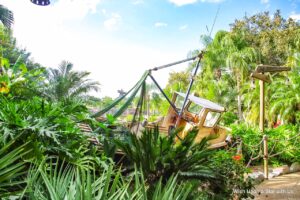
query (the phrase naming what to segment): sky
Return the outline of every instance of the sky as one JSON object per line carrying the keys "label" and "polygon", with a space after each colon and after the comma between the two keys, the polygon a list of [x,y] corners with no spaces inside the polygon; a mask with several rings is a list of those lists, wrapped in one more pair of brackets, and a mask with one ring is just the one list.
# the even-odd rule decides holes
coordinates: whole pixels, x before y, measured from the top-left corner
{"label": "sky", "polygon": [[[63,59],[73,63],[75,70],[83,70],[91,72],[91,79],[99,81],[101,89],[99,93],[93,94],[100,97],[108,96],[117,97],[117,90],[123,89],[125,91],[129,90],[140,78],[145,70],[161,65],[180,60],[185,59],[190,51],[203,48],[200,41],[200,35],[207,34],[212,30],[212,36],[219,30],[230,30],[229,24],[233,23],[235,19],[240,19],[246,15],[250,16],[259,12],[268,11],[272,14],[279,8],[284,18],[292,17],[300,22],[300,0],[51,0],[50,6],[38,6],[27,0],[0,0],[0,4],[5,6],[13,11],[15,19],[13,33],[17,40],[18,46],[30,52],[33,60],[47,67],[56,68]],[[184,70],[188,64],[182,64],[168,69],[152,72],[163,88],[167,82],[169,72]],[[215,15],[217,17],[213,29]]]}

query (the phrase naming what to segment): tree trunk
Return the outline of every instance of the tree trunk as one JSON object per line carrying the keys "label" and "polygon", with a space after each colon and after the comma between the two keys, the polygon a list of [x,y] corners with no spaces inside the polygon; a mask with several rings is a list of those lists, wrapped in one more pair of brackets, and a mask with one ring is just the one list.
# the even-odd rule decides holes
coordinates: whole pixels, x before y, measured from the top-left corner
{"label": "tree trunk", "polygon": [[237,103],[238,113],[239,121],[243,121],[242,105],[241,98],[241,79],[239,75],[237,75]]}

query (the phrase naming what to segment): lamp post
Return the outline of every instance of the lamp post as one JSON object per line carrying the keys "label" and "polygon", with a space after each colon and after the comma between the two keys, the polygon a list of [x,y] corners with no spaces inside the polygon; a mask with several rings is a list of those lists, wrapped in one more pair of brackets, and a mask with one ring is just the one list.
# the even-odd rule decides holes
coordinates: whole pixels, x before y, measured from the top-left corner
{"label": "lamp post", "polygon": [[272,73],[273,72],[278,72],[289,71],[292,69],[288,67],[273,66],[263,65],[259,65],[254,72],[250,75],[251,77],[259,80],[260,88],[260,115],[259,126],[260,130],[263,135],[263,146],[264,152],[264,175],[267,180],[268,178],[268,147],[267,143],[268,139],[267,135],[264,135],[264,131],[265,113],[265,82],[270,83],[271,81],[269,77],[270,76],[265,75],[266,72]]}
{"label": "lamp post", "polygon": [[50,4],[50,0],[30,0],[31,2],[37,5],[42,6],[46,6]]}

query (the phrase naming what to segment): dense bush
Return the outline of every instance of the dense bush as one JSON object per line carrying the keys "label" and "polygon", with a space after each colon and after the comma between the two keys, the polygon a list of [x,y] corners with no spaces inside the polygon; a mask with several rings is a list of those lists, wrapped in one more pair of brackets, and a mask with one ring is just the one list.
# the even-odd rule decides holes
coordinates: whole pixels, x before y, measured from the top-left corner
{"label": "dense bush", "polygon": [[28,176],[28,183],[27,190],[23,193],[22,197],[26,197],[30,199],[49,199],[56,200],[67,199],[71,200],[80,199],[90,200],[113,199],[119,200],[138,199],[168,200],[179,199],[186,200],[192,188],[190,184],[177,184],[177,176],[173,176],[165,183],[163,185],[161,179],[154,188],[153,192],[148,192],[149,188],[145,182],[139,170],[135,170],[135,173],[129,176],[122,176],[121,171],[114,168],[114,164],[103,165],[98,168],[93,167],[91,162],[88,162],[81,166],[73,165],[63,162],[56,158],[44,159],[40,164],[33,164]]}
{"label": "dense bush", "polygon": [[238,120],[238,116],[235,113],[231,112],[225,112],[222,116],[220,123],[225,126],[228,126],[234,123]]}
{"label": "dense bush", "polygon": [[244,166],[243,158],[239,159],[239,155],[236,155],[236,150],[232,148],[232,151],[222,150],[217,151],[211,158],[210,166],[221,178],[217,179],[217,181],[210,185],[211,192],[211,196],[215,199],[226,199],[237,198],[239,199],[253,196],[249,192],[253,187],[253,183],[250,178],[246,179],[245,178],[244,174],[249,173],[249,169]]}
{"label": "dense bush", "polygon": [[[270,158],[270,162],[277,165],[280,164],[289,164],[296,161],[300,162],[300,153],[299,146],[300,142],[299,129],[299,125],[281,125],[280,127],[265,130],[265,133],[268,137],[268,146]],[[259,144],[263,138],[262,134],[257,127],[252,127],[245,124],[238,125],[231,125],[233,136],[241,138],[243,143],[243,155],[246,161],[250,160],[251,155],[256,156],[259,154],[260,148]],[[259,164],[262,160],[262,156],[260,159],[257,159],[251,163],[253,164]]]}
{"label": "dense bush", "polygon": [[[41,157],[45,154],[53,154],[62,156],[63,158],[71,160],[81,158],[87,150],[89,143],[87,140],[87,136],[83,134],[75,123],[83,118],[88,113],[86,108],[79,104],[71,104],[65,105],[62,103],[51,103],[37,97],[33,98],[29,101],[23,100],[16,100],[2,96],[0,96],[0,103],[2,107],[0,111],[0,131],[2,138],[0,143],[4,144],[17,137],[16,145],[30,142],[30,144],[33,149],[32,154],[37,157]],[[21,133],[23,137],[18,137]]]}
{"label": "dense bush", "polygon": [[[133,172],[133,166],[138,166],[142,171],[146,181],[151,185],[156,185],[157,181],[162,179],[165,183],[173,174],[177,174],[180,181],[193,183],[195,187],[189,198],[195,198],[201,196],[201,199],[232,199],[237,195],[233,190],[240,190],[244,191],[249,190],[253,187],[251,180],[244,180],[244,174],[247,170],[242,163],[235,162],[231,154],[225,151],[220,151],[212,150],[207,148],[207,139],[203,139],[199,144],[194,144],[194,139],[198,132],[196,129],[192,131],[181,141],[174,142],[177,133],[173,133],[170,137],[164,137],[160,135],[158,129],[154,130],[146,130],[140,138],[135,135],[130,135],[127,141],[116,141],[117,145],[125,154],[127,160],[123,160],[122,165],[125,169],[124,173]],[[249,193],[239,194],[244,197],[248,197]]]}

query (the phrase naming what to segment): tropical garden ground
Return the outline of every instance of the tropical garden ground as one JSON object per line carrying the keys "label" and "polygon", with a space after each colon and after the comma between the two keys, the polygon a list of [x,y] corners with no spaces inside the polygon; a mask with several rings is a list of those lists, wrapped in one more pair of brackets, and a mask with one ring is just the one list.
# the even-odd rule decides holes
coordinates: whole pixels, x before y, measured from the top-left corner
{"label": "tropical garden ground", "polygon": [[[203,139],[198,145],[193,142],[197,132],[193,130],[179,143],[173,143],[177,134],[172,134],[168,137],[161,136],[158,129],[146,130],[140,138],[133,134],[116,119],[108,115],[106,122],[100,122],[92,117],[91,108],[105,107],[113,102],[109,97],[100,98],[89,96],[90,91],[99,89],[99,83],[88,79],[89,72],[73,70],[73,64],[64,60],[58,68],[47,68],[31,60],[30,53],[16,46],[16,40],[12,35],[13,13],[0,4],[0,19],[3,25],[0,26],[0,144],[0,195],[2,199],[16,198],[21,199],[234,199],[251,198],[252,194],[247,192],[237,193],[233,191],[248,191],[254,188],[253,180],[243,176],[251,170],[247,167],[262,164],[261,149],[259,143],[263,137],[257,126],[259,115],[259,85],[250,78],[250,74],[258,64],[266,64],[292,67],[290,72],[270,74],[271,83],[266,86],[266,134],[269,138],[270,155],[269,160],[271,166],[289,165],[300,161],[299,134],[300,110],[300,24],[292,19],[284,19],[278,10],[271,16],[268,12],[260,13],[234,21],[229,31],[218,31],[213,38],[205,35],[201,36],[203,43],[206,47],[202,65],[202,70],[197,76],[193,90],[203,97],[225,106],[228,110],[220,122],[224,126],[231,127],[233,138],[240,138],[243,142],[242,156],[236,157],[237,147],[214,150],[207,148],[209,139]],[[171,73],[165,91],[169,96],[175,91],[186,91],[189,80],[189,72],[197,65],[193,61],[186,70]],[[168,106],[159,91],[148,85],[149,108],[148,113],[153,120],[166,113]],[[79,128],[80,123],[89,124],[93,133],[86,133]],[[100,144],[94,144],[88,139],[96,137]],[[190,54],[197,55],[201,49],[197,49]],[[128,113],[123,119],[133,119]],[[272,181],[264,183],[267,188]],[[117,132],[112,127],[118,127]],[[287,176],[275,178],[284,179]]]}

